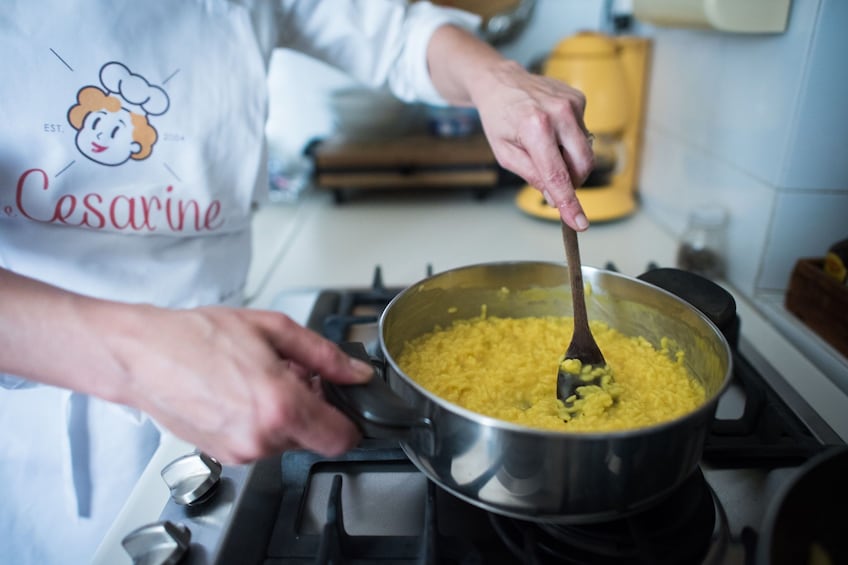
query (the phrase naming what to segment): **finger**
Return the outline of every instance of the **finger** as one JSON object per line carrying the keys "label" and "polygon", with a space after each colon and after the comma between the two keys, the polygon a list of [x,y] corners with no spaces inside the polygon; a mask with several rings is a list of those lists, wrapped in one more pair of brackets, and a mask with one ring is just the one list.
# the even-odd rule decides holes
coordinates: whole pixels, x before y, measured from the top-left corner
{"label": "finger", "polygon": [[550,192],[545,187],[545,181],[543,176],[537,170],[535,165],[526,151],[521,147],[508,143],[504,143],[497,147],[492,148],[499,163],[504,167],[525,179],[528,183],[541,192],[550,206],[556,207],[556,203]]}
{"label": "finger", "polygon": [[287,316],[274,312],[253,311],[258,314],[261,327],[270,342],[281,355],[299,365],[308,372],[317,372],[328,380],[341,383],[358,383],[367,382],[373,374],[373,368],[370,364],[346,355],[337,345],[314,332],[297,324]]}
{"label": "finger", "polygon": [[310,376],[309,385],[311,392],[317,395],[322,398],[324,398],[323,388],[321,384],[321,380],[319,375]]}
{"label": "finger", "polygon": [[498,163],[503,167],[519,176],[538,189],[541,182],[541,177],[535,167],[529,156],[523,148],[508,142],[503,142],[496,144],[492,144],[492,149]]}
{"label": "finger", "polygon": [[306,382],[310,380],[312,376],[312,372],[308,369],[290,359],[286,359],[282,361],[285,369],[291,372],[295,375],[301,380]]}
{"label": "finger", "polygon": [[274,408],[278,411],[274,418],[277,420],[274,449],[284,448],[293,441],[302,447],[329,456],[339,455],[354,446],[361,437],[359,430],[346,416],[309,390],[309,386],[297,380],[296,386],[289,389],[284,399]]}
{"label": "finger", "polygon": [[557,209],[563,221],[579,232],[588,228],[588,222],[576,194],[563,154],[552,133],[550,137],[531,131],[518,148],[507,143],[501,150],[501,154],[504,161],[509,164],[508,168],[521,176],[542,193],[549,205]]}
{"label": "finger", "polygon": [[[339,411],[314,397],[320,404],[310,412],[312,420],[304,425],[298,425],[291,429],[292,435],[300,447],[319,453],[325,456],[338,456],[357,445],[361,438],[361,433],[354,423]],[[298,424],[304,422],[299,419]]]}
{"label": "finger", "polygon": [[581,231],[587,228],[588,224],[575,192],[575,187],[565,159],[553,131],[549,131],[547,127],[530,130],[526,142],[522,143],[540,176],[538,187],[542,192],[549,203],[559,210],[562,220],[576,230]]}
{"label": "finger", "polygon": [[560,141],[560,150],[570,174],[575,187],[581,187],[594,167],[594,154],[592,148],[593,135],[587,131],[582,124],[562,125],[557,135]]}

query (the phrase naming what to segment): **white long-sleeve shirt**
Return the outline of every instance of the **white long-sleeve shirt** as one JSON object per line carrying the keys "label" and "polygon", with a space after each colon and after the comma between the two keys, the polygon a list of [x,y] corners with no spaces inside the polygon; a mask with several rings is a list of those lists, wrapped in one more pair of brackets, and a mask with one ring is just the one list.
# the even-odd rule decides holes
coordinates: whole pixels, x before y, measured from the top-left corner
{"label": "white long-sleeve shirt", "polygon": [[[110,299],[180,308],[215,303],[240,304],[250,257],[250,208],[266,185],[264,126],[268,109],[266,75],[271,52],[278,47],[294,48],[340,68],[367,85],[390,88],[400,99],[443,103],[428,76],[426,46],[435,28],[449,22],[473,29],[475,17],[422,3],[386,0],[148,0],[141,2],[14,0],[0,11],[0,52],[5,56],[0,98],[0,267],[80,293]],[[58,388],[41,386],[7,374],[0,379],[0,563],[86,563],[159,441],[155,424],[132,410]]]}

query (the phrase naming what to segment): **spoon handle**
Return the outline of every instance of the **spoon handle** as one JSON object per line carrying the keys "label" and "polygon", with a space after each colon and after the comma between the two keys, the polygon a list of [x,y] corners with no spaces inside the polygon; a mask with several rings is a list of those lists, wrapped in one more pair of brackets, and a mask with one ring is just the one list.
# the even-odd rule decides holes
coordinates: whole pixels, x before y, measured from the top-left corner
{"label": "spoon handle", "polygon": [[577,233],[573,229],[562,221],[562,231],[568,269],[569,273],[572,295],[575,327],[585,328],[587,335],[589,331],[588,319],[585,302],[583,278],[577,237]]}

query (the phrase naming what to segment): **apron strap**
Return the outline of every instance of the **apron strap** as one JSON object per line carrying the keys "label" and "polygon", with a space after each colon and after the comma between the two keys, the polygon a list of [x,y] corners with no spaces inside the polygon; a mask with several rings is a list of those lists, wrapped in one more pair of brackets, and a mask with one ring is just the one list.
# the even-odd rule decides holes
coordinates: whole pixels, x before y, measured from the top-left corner
{"label": "apron strap", "polygon": [[65,403],[65,412],[67,427],[67,450],[70,474],[66,474],[65,480],[69,487],[72,497],[76,504],[76,512],[78,516],[87,518],[91,516],[92,495],[91,450],[91,439],[89,425],[89,396],[71,391]]}

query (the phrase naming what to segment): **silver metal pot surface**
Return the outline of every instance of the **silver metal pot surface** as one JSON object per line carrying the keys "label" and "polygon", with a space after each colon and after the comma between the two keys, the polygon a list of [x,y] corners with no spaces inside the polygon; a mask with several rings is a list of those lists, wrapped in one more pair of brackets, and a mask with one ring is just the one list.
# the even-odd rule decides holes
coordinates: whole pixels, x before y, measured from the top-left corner
{"label": "silver metal pot surface", "polygon": [[[677,341],[691,372],[704,384],[708,400],[695,411],[673,421],[641,429],[601,433],[567,433],[528,428],[471,412],[430,393],[404,374],[396,362],[406,342],[454,320],[479,316],[484,304],[489,316],[512,317],[571,315],[571,299],[566,266],[538,261],[472,265],[434,275],[402,291],[388,306],[380,319],[380,343],[387,360],[385,381],[390,389],[366,400],[367,392],[352,402],[333,400],[354,415],[369,435],[397,436],[411,461],[432,480],[461,499],[493,512],[523,519],[563,523],[585,523],[619,517],[651,505],[680,484],[697,466],[719,397],[729,383],[732,362],[729,344],[715,325],[699,310],[671,293],[643,281],[612,272],[583,266],[584,281],[592,288],[586,295],[589,319],[603,321],[627,335],[641,335],[656,345],[664,336]],[[551,374],[551,395],[555,394],[555,374]],[[385,388],[378,378],[369,388]]]}

